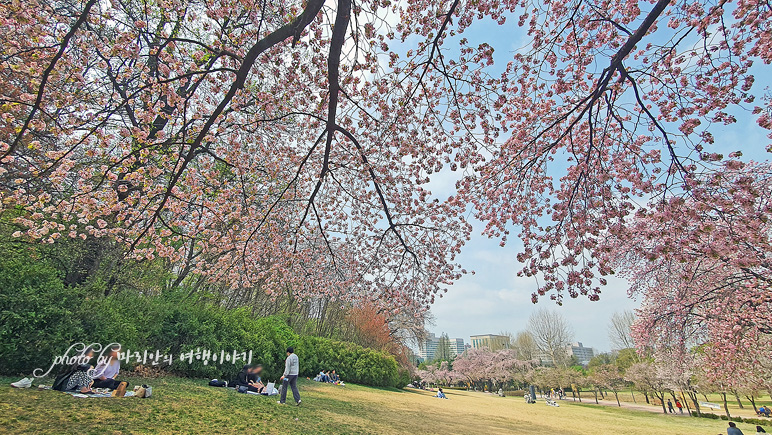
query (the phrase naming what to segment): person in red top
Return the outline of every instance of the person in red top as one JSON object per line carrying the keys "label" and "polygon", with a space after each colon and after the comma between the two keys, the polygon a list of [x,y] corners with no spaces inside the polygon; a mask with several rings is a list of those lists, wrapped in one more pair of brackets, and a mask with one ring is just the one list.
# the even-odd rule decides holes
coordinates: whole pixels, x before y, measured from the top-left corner
{"label": "person in red top", "polygon": [[679,400],[676,399],[675,404],[681,414],[683,414],[683,407]]}

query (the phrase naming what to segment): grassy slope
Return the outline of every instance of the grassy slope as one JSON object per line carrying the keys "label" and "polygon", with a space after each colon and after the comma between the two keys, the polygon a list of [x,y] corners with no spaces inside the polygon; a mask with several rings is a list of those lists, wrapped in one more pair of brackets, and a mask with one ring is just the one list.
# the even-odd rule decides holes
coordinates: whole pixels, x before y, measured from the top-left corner
{"label": "grassy slope", "polygon": [[[274,398],[243,395],[230,390],[208,387],[204,381],[173,378],[156,379],[148,381],[154,388],[154,397],[149,399],[79,399],[54,391],[18,390],[8,387],[9,379],[0,377],[0,432],[22,433],[238,433],[454,433],[647,434],[725,434],[726,422],[658,414],[567,402],[562,402],[560,408],[547,407],[542,402],[529,406],[519,398],[501,398],[487,394],[453,391],[449,392],[450,400],[431,398],[432,393],[409,390],[402,391],[354,386],[339,387],[304,381],[300,384],[303,407],[277,405]],[[750,425],[738,424],[747,433],[752,433]],[[140,380],[129,379],[134,385]]]}

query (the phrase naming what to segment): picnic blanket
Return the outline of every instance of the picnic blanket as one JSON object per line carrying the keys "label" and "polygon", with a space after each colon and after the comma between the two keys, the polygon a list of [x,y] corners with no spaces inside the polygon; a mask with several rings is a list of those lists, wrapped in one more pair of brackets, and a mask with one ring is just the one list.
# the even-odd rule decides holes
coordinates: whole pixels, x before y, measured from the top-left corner
{"label": "picnic blanket", "polygon": [[[73,396],[73,397],[84,398],[99,398],[112,397],[111,393],[88,394],[84,394],[79,392],[69,391],[64,392]],[[123,397],[134,397],[134,392],[132,391],[127,391]]]}

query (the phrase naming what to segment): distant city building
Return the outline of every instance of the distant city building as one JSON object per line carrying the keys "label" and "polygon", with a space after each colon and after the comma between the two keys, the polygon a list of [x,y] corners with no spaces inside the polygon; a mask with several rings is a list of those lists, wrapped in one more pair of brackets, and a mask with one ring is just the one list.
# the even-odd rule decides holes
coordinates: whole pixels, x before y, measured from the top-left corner
{"label": "distant city building", "polygon": [[459,338],[449,338],[450,346],[452,352],[457,356],[461,354],[465,351],[465,344],[463,339]]}
{"label": "distant city building", "polygon": [[584,347],[581,342],[576,342],[567,347],[567,351],[576,358],[579,363],[583,365],[588,364],[593,357],[595,353],[593,348],[588,347]]}
{"label": "distant city building", "polygon": [[[437,336],[433,333],[429,333],[428,338],[419,344],[419,349],[417,356],[423,361],[431,361],[434,357],[438,347],[441,337]],[[448,338],[451,353],[457,356],[463,353],[465,349],[464,339],[459,338]]]}
{"label": "distant city building", "polygon": [[478,349],[485,348],[498,350],[497,349],[509,348],[510,344],[510,340],[509,336],[490,334],[486,334],[484,335],[477,335],[471,336],[471,343],[473,348]]}

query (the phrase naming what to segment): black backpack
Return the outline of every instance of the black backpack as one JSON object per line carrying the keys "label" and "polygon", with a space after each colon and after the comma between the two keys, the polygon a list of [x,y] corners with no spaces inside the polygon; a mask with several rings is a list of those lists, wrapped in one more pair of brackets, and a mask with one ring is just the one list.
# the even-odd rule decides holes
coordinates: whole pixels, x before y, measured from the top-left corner
{"label": "black backpack", "polygon": [[70,368],[63,372],[57,375],[52,386],[53,390],[61,391],[65,391],[69,380],[74,373],[80,371],[87,371],[92,367],[88,364],[83,363]]}
{"label": "black backpack", "polygon": [[223,380],[220,380],[214,379],[209,382],[209,386],[220,387],[225,387],[227,386],[227,382]]}
{"label": "black backpack", "polygon": [[52,389],[58,391],[65,391],[69,380],[74,372],[64,372],[57,375],[52,385]]}

